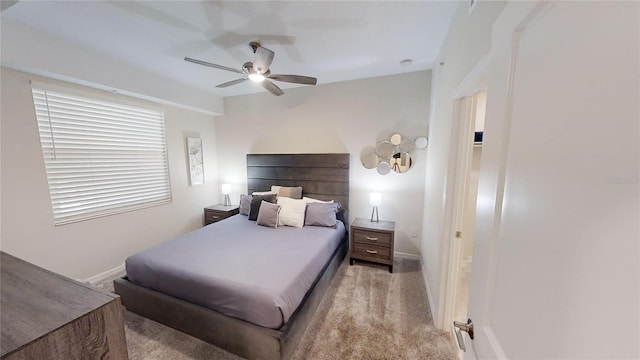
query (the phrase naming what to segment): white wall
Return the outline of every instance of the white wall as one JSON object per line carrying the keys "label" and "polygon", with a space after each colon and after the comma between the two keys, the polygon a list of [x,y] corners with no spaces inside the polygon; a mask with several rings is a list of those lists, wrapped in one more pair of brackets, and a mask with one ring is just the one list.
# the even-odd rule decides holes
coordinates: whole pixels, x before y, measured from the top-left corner
{"label": "white wall", "polygon": [[[217,164],[214,118],[204,114],[130,98],[102,91],[69,84],[9,69],[1,68],[2,105],[1,110],[1,223],[1,246],[2,250],[43,267],[73,278],[87,278],[121,265],[126,257],[138,251],[202,226],[203,207],[218,203]],[[60,226],[54,226],[45,172],[31,95],[30,80],[52,83],[81,91],[92,97],[137,106],[164,110],[172,193],[173,200],[171,204]],[[188,179],[185,140],[187,136],[203,138],[205,185],[193,187],[188,186]]]}
{"label": "white wall", "polygon": [[437,62],[444,65],[436,65],[433,74],[431,100],[432,108],[429,127],[429,137],[430,141],[427,159],[424,206],[422,250],[425,274],[434,320],[438,323],[441,307],[442,295],[440,290],[443,271],[442,257],[445,244],[445,208],[447,185],[447,176],[451,160],[450,150],[454,103],[451,94],[474,66],[489,51],[491,35],[492,24],[505,6],[504,2],[477,1],[473,12],[469,13],[468,2],[462,2],[454,18]]}
{"label": "white wall", "polygon": [[361,217],[370,219],[369,192],[380,191],[383,197],[379,211],[380,219],[396,221],[396,238],[395,251],[418,255],[420,250],[420,238],[410,236],[414,228],[421,232],[426,150],[417,150],[415,168],[404,174],[391,173],[385,176],[380,175],[374,170],[365,169],[360,162],[360,153],[364,147],[371,146],[395,133],[413,137],[427,135],[431,75],[430,70],[412,73],[298,88],[287,90],[285,95],[278,97],[265,93],[224,98],[225,115],[216,119],[217,150],[219,157],[219,181],[233,183],[235,187],[232,196],[232,202],[238,203],[239,192],[246,192],[246,153],[351,153],[350,192],[350,218]]}

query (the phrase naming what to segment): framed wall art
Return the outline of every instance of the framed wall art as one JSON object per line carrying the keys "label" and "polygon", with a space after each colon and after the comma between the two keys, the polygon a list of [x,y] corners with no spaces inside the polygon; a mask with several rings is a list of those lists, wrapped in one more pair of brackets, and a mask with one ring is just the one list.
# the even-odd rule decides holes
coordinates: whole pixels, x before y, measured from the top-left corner
{"label": "framed wall art", "polygon": [[189,165],[189,169],[190,185],[193,186],[200,185],[204,184],[203,153],[202,152],[202,140],[199,138],[187,138],[187,148]]}

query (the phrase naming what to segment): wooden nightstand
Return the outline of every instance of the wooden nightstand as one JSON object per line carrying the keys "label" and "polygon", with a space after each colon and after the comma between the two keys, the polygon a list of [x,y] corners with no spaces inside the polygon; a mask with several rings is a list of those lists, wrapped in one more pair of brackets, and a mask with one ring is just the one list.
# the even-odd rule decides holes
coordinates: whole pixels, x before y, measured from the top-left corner
{"label": "wooden nightstand", "polygon": [[231,205],[227,206],[220,204],[204,208],[204,224],[205,226],[225,219],[231,216],[235,215],[239,213],[239,205]]}
{"label": "wooden nightstand", "polygon": [[354,259],[362,260],[384,264],[389,266],[389,272],[393,272],[394,248],[395,222],[387,221],[372,222],[368,219],[357,218],[351,225],[350,238],[350,264],[353,265]]}

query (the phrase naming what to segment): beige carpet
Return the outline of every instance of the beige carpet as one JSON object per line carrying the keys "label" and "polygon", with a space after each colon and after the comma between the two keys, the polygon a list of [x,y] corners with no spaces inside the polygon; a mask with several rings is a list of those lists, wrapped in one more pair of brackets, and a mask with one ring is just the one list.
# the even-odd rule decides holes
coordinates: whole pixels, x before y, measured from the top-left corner
{"label": "beige carpet", "polygon": [[[359,262],[350,267],[346,259],[339,269],[312,319],[293,356],[296,359],[458,359],[447,334],[434,328],[418,260],[397,259],[392,274],[387,271],[387,267]],[[228,360],[241,358],[202,341],[132,313],[125,310],[124,319],[130,360],[150,360],[215,359]],[[103,287],[112,289],[111,283],[105,283]]]}

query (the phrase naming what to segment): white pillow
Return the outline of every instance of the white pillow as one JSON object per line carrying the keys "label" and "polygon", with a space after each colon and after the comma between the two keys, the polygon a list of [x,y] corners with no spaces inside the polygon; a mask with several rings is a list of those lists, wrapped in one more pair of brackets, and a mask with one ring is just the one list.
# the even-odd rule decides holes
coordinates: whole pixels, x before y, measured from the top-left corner
{"label": "white pillow", "polygon": [[277,193],[271,191],[255,192],[255,191],[251,194],[254,195],[269,195],[273,194],[277,195]]}
{"label": "white pillow", "polygon": [[326,201],[324,201],[312,198],[307,197],[303,197],[303,200],[307,203],[334,203],[334,200]]}
{"label": "white pillow", "polygon": [[278,197],[277,204],[281,206],[281,209],[279,215],[279,225],[289,226],[298,228],[302,228],[304,225],[305,214],[306,208],[306,201],[299,199],[294,199],[286,197]]}

